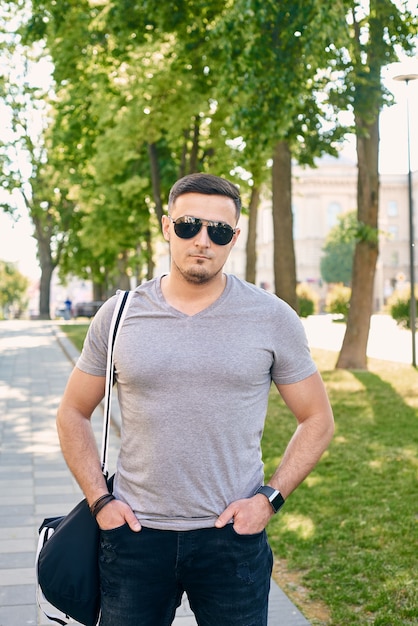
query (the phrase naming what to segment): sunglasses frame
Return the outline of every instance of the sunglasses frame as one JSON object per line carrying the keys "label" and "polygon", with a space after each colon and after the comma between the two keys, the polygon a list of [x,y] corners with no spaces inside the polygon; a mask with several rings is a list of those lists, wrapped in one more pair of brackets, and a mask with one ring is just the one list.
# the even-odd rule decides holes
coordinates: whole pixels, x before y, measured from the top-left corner
{"label": "sunglasses frame", "polygon": [[[174,226],[174,231],[177,236],[182,239],[191,239],[199,234],[203,226],[206,226],[210,240],[217,245],[222,245],[220,246],[228,245],[232,240],[237,230],[231,227],[227,222],[208,220],[187,215],[174,219],[169,214],[169,218]],[[179,234],[177,227],[182,224],[188,224],[193,227],[193,226],[198,227],[197,231],[188,236],[183,234]],[[220,226],[224,233],[227,232],[231,235],[229,240],[224,242],[216,241],[216,229]],[[215,229],[215,232],[212,230]]]}

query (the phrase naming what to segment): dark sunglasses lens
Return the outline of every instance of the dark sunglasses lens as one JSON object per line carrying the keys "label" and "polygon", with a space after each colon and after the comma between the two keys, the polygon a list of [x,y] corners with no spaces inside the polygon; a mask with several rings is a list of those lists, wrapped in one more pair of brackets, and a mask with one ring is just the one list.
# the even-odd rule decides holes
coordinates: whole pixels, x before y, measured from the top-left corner
{"label": "dark sunglasses lens", "polygon": [[[202,227],[202,221],[198,218],[187,216],[174,221],[174,230],[177,236],[183,239],[189,239],[194,237],[198,234]],[[228,224],[216,223],[212,225],[209,222],[208,227],[208,233],[211,240],[218,245],[227,245],[232,239],[235,231]]]}
{"label": "dark sunglasses lens", "polygon": [[202,224],[199,220],[194,222],[176,222],[174,225],[174,230],[177,236],[183,239],[187,239],[192,238],[197,235],[201,228]]}
{"label": "dark sunglasses lens", "polygon": [[215,244],[220,245],[224,245],[228,244],[232,240],[234,232],[232,228],[228,224],[222,225],[219,224],[215,226],[208,226],[208,233],[211,239]]}

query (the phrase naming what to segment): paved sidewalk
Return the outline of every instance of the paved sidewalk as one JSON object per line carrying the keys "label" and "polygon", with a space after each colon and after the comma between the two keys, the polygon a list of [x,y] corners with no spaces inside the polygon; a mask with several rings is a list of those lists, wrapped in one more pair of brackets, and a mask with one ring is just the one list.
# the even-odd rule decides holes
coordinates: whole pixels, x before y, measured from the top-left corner
{"label": "paved sidewalk", "polygon": [[[34,566],[38,527],[45,517],[67,513],[81,498],[80,490],[68,470],[61,454],[55,429],[55,413],[72,367],[71,357],[75,356],[74,350],[68,342],[57,342],[56,325],[52,322],[30,321],[0,321],[0,570],[0,626],[46,626],[50,623],[37,608]],[[269,626],[310,626],[308,622],[272,580],[269,608]],[[193,626],[197,623],[185,601],[176,614],[175,626]],[[111,434],[109,453],[110,471],[115,465],[119,438],[114,430]],[[93,421],[100,442],[102,417],[99,408]]]}
{"label": "paved sidewalk", "polygon": [[[412,334],[410,330],[400,328],[391,316],[383,314],[376,314],[371,316],[367,348],[367,357],[408,364],[412,364]],[[332,315],[324,315],[315,315],[302,319],[310,347],[318,348],[337,352],[341,350],[347,324],[333,322]],[[415,337],[416,347],[418,350],[417,337]]]}

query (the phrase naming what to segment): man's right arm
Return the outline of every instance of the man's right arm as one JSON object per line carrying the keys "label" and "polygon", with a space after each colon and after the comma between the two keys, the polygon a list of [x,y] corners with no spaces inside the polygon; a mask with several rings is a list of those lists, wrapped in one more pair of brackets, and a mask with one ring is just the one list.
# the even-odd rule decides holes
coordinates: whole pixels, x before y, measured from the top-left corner
{"label": "man's right arm", "polygon": [[[68,466],[81,488],[87,500],[89,506],[108,491],[105,479],[103,475],[95,437],[91,425],[91,415],[104,396],[105,382],[105,377],[95,376],[86,373],[75,367],[69,379],[57,413],[57,428],[62,451]],[[113,528],[128,523],[132,530],[140,530],[139,522],[129,506],[117,500],[113,500],[103,507],[96,518],[101,528]]]}

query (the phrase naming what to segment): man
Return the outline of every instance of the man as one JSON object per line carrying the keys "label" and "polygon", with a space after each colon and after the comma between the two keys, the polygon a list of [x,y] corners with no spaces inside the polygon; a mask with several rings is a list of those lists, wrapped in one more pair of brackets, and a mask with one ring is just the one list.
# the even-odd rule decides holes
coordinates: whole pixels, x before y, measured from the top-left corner
{"label": "man", "polygon": [[[64,457],[85,494],[101,529],[100,565],[102,596],[101,626],[170,626],[184,590],[200,626],[266,626],[272,557],[264,529],[276,510],[317,464],[333,435],[333,415],[322,381],[311,358],[299,318],[287,304],[275,296],[222,271],[240,232],[237,226],[241,205],[238,188],[227,180],[206,174],[195,174],[179,179],[170,192],[168,214],[162,221],[163,234],[170,246],[171,260],[170,273],[137,287],[115,347],[115,367],[122,418],[121,443],[112,498],[107,492],[90,423],[91,414],[103,397],[108,331],[116,296],[105,303],[92,322],[81,357],[71,375],[58,412],[58,429]],[[264,487],[260,443],[272,380],[298,423],[276,472]]]}

